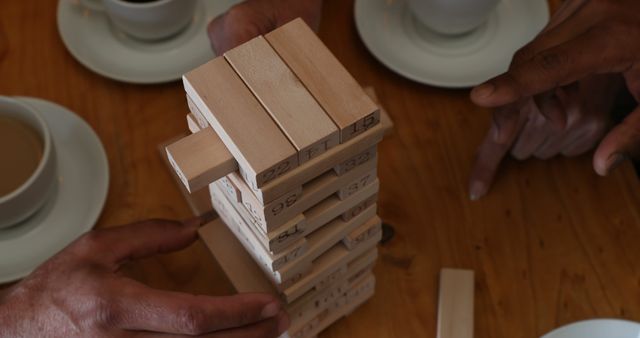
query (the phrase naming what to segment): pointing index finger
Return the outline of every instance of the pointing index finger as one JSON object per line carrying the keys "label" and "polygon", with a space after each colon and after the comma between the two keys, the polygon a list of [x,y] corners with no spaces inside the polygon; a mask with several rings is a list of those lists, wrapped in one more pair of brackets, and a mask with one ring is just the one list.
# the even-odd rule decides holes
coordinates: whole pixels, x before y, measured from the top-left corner
{"label": "pointing index finger", "polygon": [[627,48],[611,44],[616,42],[610,38],[612,34],[616,34],[609,26],[597,25],[572,40],[554,47],[541,51],[528,61],[514,66],[507,72],[473,89],[470,98],[478,105],[488,107],[497,107],[515,102],[524,98],[536,95],[576,81],[592,74],[624,71],[634,61],[626,52]]}

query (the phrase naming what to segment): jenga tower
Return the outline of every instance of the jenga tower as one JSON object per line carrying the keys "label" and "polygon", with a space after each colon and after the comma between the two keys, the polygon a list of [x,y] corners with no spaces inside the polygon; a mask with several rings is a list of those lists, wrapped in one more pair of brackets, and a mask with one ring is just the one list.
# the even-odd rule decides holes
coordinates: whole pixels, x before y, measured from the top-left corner
{"label": "jenga tower", "polygon": [[[390,126],[390,120],[377,106],[313,32],[300,18],[266,35],[258,37],[193,70],[183,78],[190,111],[188,122],[192,134],[167,147],[169,160],[189,192],[208,187],[215,208],[221,218],[269,280],[273,290],[287,305],[293,323],[285,337],[312,337],[374,295],[375,278],[371,271],[377,256],[376,246],[381,236],[381,221],[376,214],[376,203],[379,186],[376,172],[377,156],[376,146]],[[236,288],[242,281],[230,277]]]}

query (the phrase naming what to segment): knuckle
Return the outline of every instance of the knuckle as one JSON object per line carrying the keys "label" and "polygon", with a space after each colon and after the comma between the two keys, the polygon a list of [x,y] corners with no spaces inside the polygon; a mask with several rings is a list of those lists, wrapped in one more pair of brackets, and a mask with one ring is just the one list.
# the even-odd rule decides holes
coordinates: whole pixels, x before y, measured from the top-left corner
{"label": "knuckle", "polygon": [[198,335],[206,333],[208,328],[207,325],[207,315],[201,309],[191,306],[190,306],[182,310],[177,313],[177,322],[181,330],[185,333],[193,335]]}
{"label": "knuckle", "polygon": [[535,55],[535,53],[533,49],[527,46],[525,46],[517,51],[514,55],[512,62],[512,65],[516,65],[521,64],[528,60],[532,59]]}
{"label": "knuckle", "polygon": [[537,56],[535,58],[539,66],[541,71],[545,73],[555,73],[564,70],[566,66],[570,64],[570,60],[567,54],[554,51],[546,51],[541,53]]}

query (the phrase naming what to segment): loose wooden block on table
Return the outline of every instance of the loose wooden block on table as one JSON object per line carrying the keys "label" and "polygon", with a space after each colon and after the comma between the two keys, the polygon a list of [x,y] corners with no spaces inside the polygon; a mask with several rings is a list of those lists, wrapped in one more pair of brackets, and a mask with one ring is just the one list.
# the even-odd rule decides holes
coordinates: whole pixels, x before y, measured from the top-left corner
{"label": "loose wooden block on table", "polygon": [[474,308],[474,272],[470,270],[448,269],[442,269],[440,275],[440,284],[438,314],[438,327],[437,338],[473,338]]}
{"label": "loose wooden block on table", "polygon": [[253,187],[257,188],[298,166],[297,151],[227,62],[224,58],[219,57],[182,76],[185,89],[195,105],[215,130],[224,144],[238,162],[243,176]]}
{"label": "loose wooden block on table", "polygon": [[259,36],[225,53],[224,56],[274,120],[298,151],[300,164],[312,158],[339,144],[339,131],[333,122],[303,85],[287,66],[264,38]]}
{"label": "loose wooden block on table", "polygon": [[306,25],[302,19],[296,19],[265,35],[266,39],[324,109],[341,131],[341,142],[343,143],[377,124],[380,119],[379,109],[374,102],[370,99],[357,82],[311,29]]}
{"label": "loose wooden block on table", "polygon": [[221,142],[210,142],[218,137],[212,128],[207,128],[181,139],[166,147],[167,156],[172,166],[187,189],[191,192],[198,190],[203,187],[207,186],[210,181],[231,171],[237,170],[237,162],[230,157],[226,147]]}

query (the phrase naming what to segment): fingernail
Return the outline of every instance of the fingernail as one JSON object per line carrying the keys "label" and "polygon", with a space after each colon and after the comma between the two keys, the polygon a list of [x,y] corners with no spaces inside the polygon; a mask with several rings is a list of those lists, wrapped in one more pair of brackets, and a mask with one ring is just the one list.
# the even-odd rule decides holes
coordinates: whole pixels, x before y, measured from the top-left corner
{"label": "fingernail", "polygon": [[283,311],[278,322],[278,330],[279,334],[282,334],[283,333],[289,328],[290,324],[290,320],[288,315],[284,312]]}
{"label": "fingernail", "polygon": [[617,153],[610,156],[607,161],[607,173],[609,173],[616,169],[619,166],[625,161],[626,157],[621,154]]}
{"label": "fingernail", "polygon": [[484,183],[483,183],[479,181],[474,181],[470,186],[470,198],[472,201],[476,201],[482,197],[485,193],[485,188],[486,190]]}
{"label": "fingernail", "polygon": [[490,97],[494,92],[495,90],[495,85],[489,82],[476,87],[473,89],[471,94],[473,97],[482,99]]}
{"label": "fingernail", "polygon": [[274,317],[280,312],[281,308],[280,304],[277,302],[271,302],[264,307],[261,313],[261,318],[264,319],[272,318]]}

